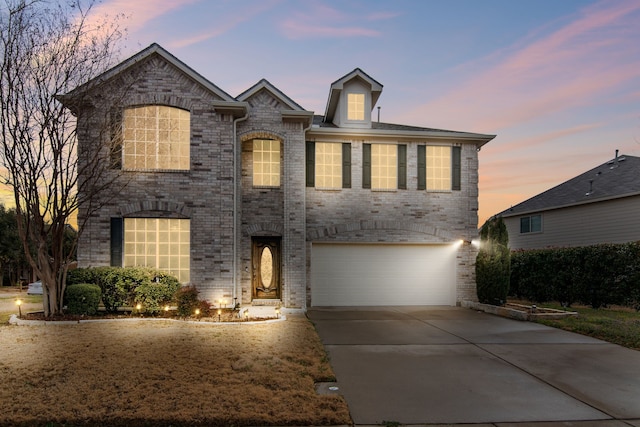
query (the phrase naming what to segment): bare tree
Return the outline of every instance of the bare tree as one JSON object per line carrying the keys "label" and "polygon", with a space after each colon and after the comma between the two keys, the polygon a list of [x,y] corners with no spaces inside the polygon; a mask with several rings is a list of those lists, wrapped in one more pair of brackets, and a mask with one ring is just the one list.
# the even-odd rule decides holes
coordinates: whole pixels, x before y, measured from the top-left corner
{"label": "bare tree", "polygon": [[[100,171],[109,165],[98,153],[77,153],[76,117],[58,100],[57,95],[64,94],[91,81],[114,63],[117,45],[123,35],[117,19],[109,21],[106,17],[99,23],[90,23],[89,18],[94,2],[87,4],[82,0],[1,0],[0,14],[0,182],[13,189],[19,236],[29,263],[43,283],[45,316],[61,313],[68,264],[75,247],[64,246],[65,229],[80,205],[89,204],[94,193],[101,189],[93,185],[89,192],[84,185],[99,182]],[[79,154],[84,156],[80,166],[76,159]],[[75,98],[76,105],[83,105],[83,100]],[[94,177],[79,181],[77,176]],[[79,224],[78,236],[83,224]]]}

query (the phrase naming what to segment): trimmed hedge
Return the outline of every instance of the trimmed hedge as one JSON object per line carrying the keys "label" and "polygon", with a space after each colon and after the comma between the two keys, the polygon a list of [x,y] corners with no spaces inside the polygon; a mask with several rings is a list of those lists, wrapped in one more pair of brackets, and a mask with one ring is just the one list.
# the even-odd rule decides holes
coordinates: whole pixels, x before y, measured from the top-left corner
{"label": "trimmed hedge", "polygon": [[101,295],[101,291],[99,285],[84,283],[67,286],[65,292],[65,299],[67,303],[67,310],[70,314],[83,315],[93,315],[97,313]]}
{"label": "trimmed hedge", "polygon": [[609,305],[624,305],[640,310],[640,241],[623,244],[605,244],[580,247],[519,251],[511,252],[511,264],[510,295],[536,302],[557,301],[567,306],[577,302],[597,308]]}
{"label": "trimmed hedge", "polygon": [[149,268],[135,267],[94,267],[92,268],[81,268],[70,271],[67,277],[67,286],[77,283],[93,283],[99,286],[102,292],[102,301],[107,312],[115,312],[122,306],[134,306],[138,303],[142,304],[142,310],[147,313],[156,313],[160,311],[163,305],[170,303],[173,299],[175,294],[181,285],[177,278],[161,271]]}
{"label": "trimmed hedge", "polygon": [[510,252],[508,248],[508,234],[503,219],[500,217],[488,219],[480,230],[480,239],[481,237],[480,249],[476,258],[476,265],[475,269],[476,275],[477,294],[479,302],[487,304],[501,305],[505,303],[507,298],[510,280]]}

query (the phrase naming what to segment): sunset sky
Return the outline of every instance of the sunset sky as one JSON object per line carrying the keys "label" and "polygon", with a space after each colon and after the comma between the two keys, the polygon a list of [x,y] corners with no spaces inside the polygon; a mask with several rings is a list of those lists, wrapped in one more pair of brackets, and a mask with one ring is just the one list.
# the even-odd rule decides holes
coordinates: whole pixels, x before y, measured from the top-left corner
{"label": "sunset sky", "polygon": [[306,0],[104,0],[96,13],[124,14],[123,26],[129,31],[121,53],[123,59],[156,42],[234,97],[264,77],[306,109],[323,115],[331,83],[358,66],[385,86],[380,100],[381,121],[453,130],[498,134],[480,153],[480,225],[488,217],[613,158],[616,148],[623,154],[640,156],[640,1],[636,0],[438,0],[352,1]]}

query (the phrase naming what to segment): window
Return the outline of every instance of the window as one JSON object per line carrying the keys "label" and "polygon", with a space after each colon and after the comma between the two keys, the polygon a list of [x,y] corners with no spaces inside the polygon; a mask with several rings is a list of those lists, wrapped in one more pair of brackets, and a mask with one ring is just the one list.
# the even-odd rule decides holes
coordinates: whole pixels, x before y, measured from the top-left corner
{"label": "window", "polygon": [[371,175],[372,189],[397,189],[397,150],[395,145],[383,144],[372,145],[371,154]]}
{"label": "window", "polygon": [[317,188],[342,188],[342,144],[338,143],[315,143],[315,184]]}
{"label": "window", "polygon": [[280,142],[276,140],[265,140],[257,139],[253,141],[253,185],[256,187],[280,187]]}
{"label": "window", "polygon": [[425,190],[435,192],[442,191],[461,190],[461,147],[441,146],[418,146],[418,190]]}
{"label": "window", "polygon": [[520,217],[520,234],[542,232],[542,215],[531,215],[533,216]]}
{"label": "window", "polygon": [[190,219],[140,218],[124,218],[124,266],[140,266],[156,268],[176,276],[182,284],[190,281]]}
{"label": "window", "polygon": [[426,146],[426,173],[427,191],[451,191],[451,147],[445,146]]}
{"label": "window", "polygon": [[358,93],[349,93],[347,96],[348,105],[347,106],[347,120],[365,120],[365,111],[364,106],[365,102],[365,98],[364,94]]}
{"label": "window", "polygon": [[363,188],[369,188],[377,190],[406,189],[406,145],[402,144],[363,144]]}
{"label": "window", "polygon": [[328,189],[351,188],[351,143],[324,143],[322,142],[306,141],[306,186],[322,189]]}
{"label": "window", "polygon": [[153,105],[127,108],[123,112],[123,160],[125,169],[140,170],[190,170],[190,112],[181,109],[165,106]]}

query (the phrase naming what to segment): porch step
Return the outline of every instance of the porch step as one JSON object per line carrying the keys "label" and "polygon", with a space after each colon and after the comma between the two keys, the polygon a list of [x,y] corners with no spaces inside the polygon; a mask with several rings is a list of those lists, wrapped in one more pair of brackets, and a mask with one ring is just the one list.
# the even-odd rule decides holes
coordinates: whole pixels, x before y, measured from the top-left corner
{"label": "porch step", "polygon": [[282,305],[282,301],[279,299],[260,299],[258,300],[254,300],[251,302],[251,306],[255,307],[262,306],[274,307],[278,307]]}

